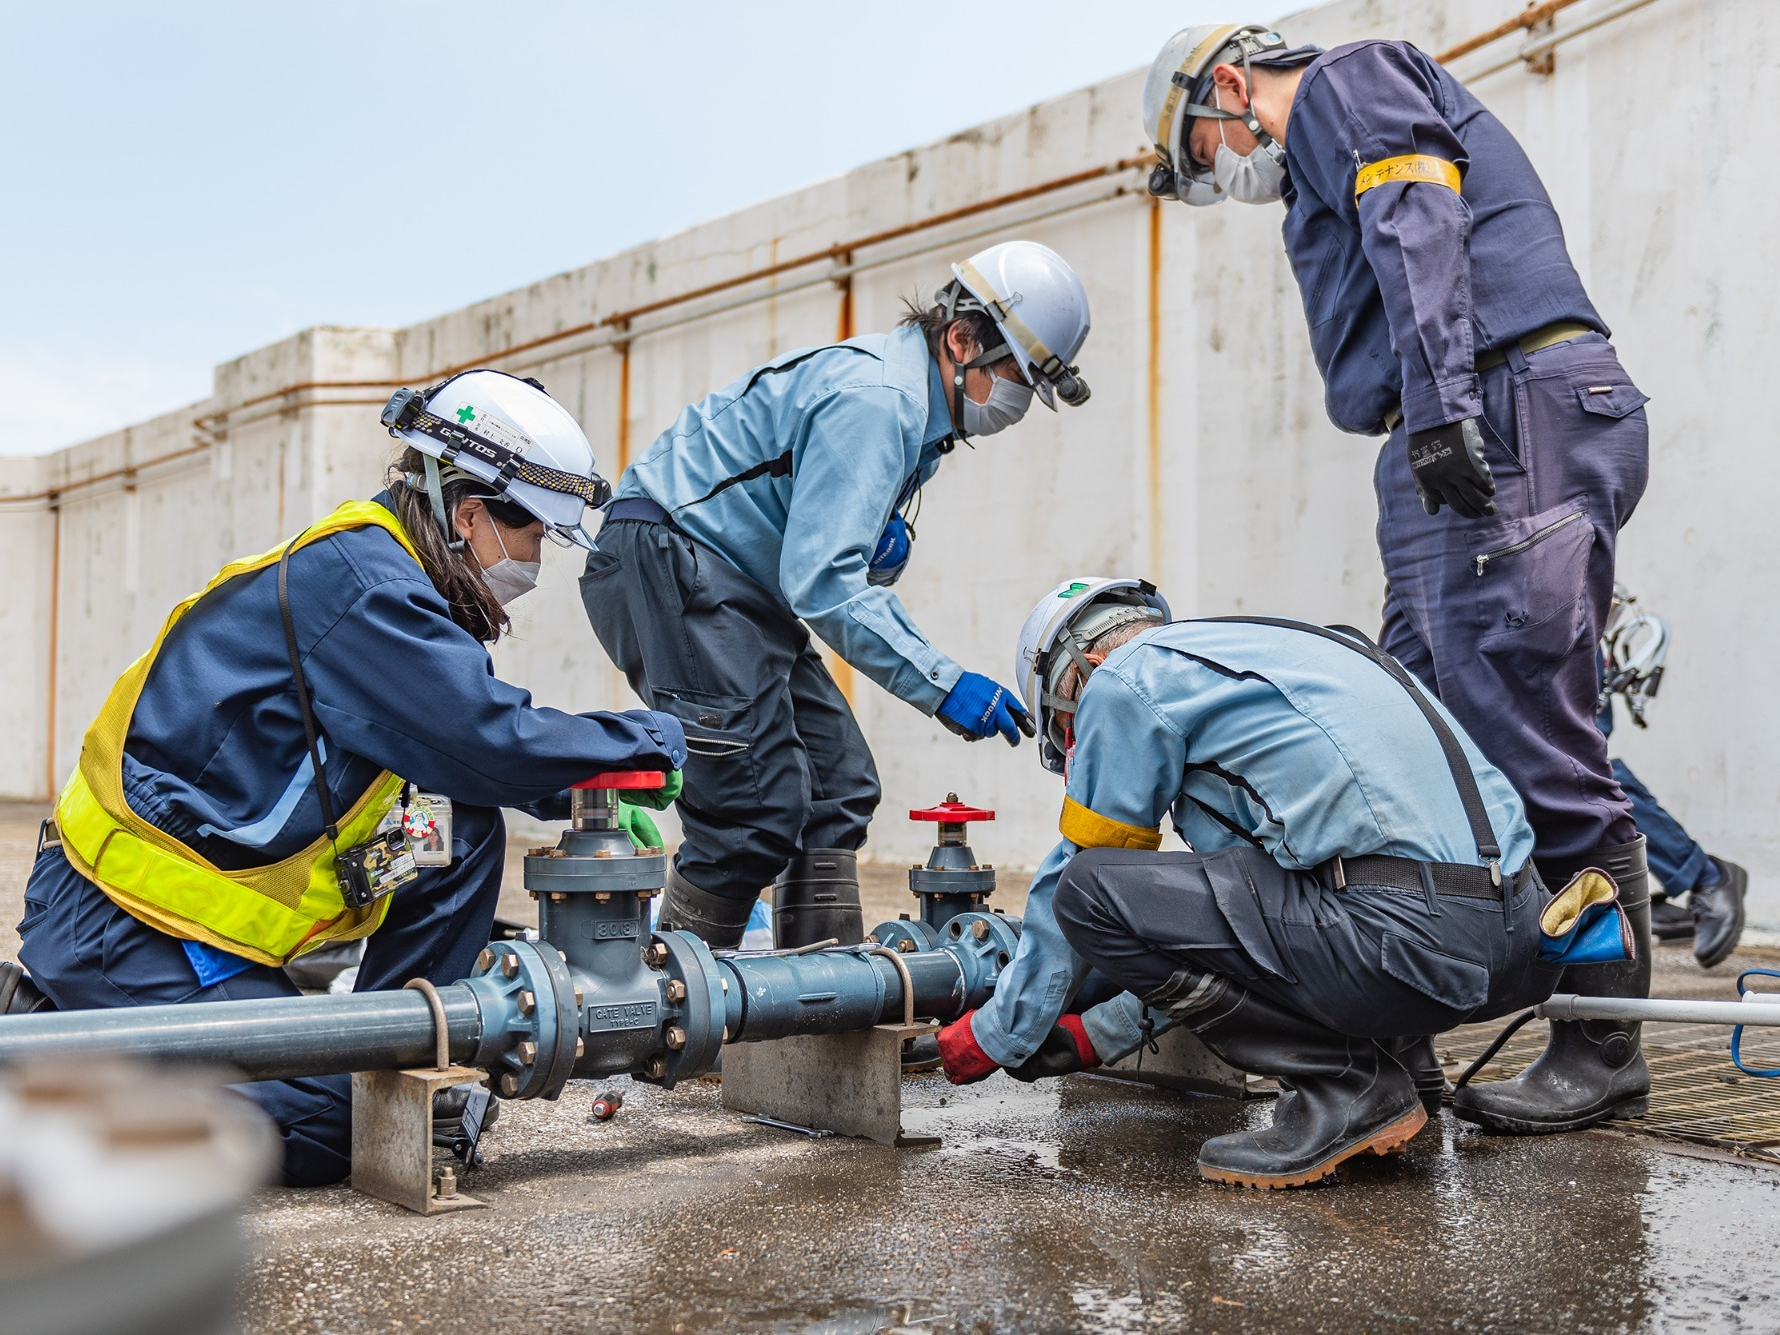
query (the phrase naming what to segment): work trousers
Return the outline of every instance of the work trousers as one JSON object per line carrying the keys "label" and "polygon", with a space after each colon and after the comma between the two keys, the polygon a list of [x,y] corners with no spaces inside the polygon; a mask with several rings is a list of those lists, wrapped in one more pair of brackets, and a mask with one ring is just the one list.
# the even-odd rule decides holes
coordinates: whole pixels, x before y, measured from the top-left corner
{"label": "work trousers", "polygon": [[1107,849],[1083,850],[1065,867],[1053,900],[1054,914],[1069,945],[1095,968],[1140,998],[1152,994],[1183,968],[1220,976],[1340,1033],[1377,1039],[1433,1034],[1470,1021],[1487,1020],[1543,1000],[1552,992],[1560,972],[1540,962],[1538,914],[1546,898],[1536,877],[1506,902],[1357,884],[1335,889],[1331,875],[1285,869],[1261,850],[1243,848],[1208,854]]}
{"label": "work trousers", "polygon": [[646,705],[680,718],[689,749],[678,808],[684,835],[675,866],[691,884],[713,895],[752,900],[805,848],[859,849],[881,795],[876,767],[853,714],[802,625],[778,599],[723,558],[670,525],[623,518],[604,525],[580,583],[583,601],[596,636]]}
{"label": "work trousers", "polygon": [[[202,986],[180,941],[130,916],[69,864],[59,845],[39,852],[26,890],[20,956],[36,984],[63,1010],[299,996],[301,992],[281,969],[258,965],[209,986]],[[384,923],[369,939],[354,989],[359,992],[394,989],[417,977],[442,985],[467,977],[491,932],[503,871],[505,827],[498,809],[454,805],[452,866],[420,869],[414,882],[395,891]],[[282,1136],[284,1184],[313,1187],[339,1181],[351,1171],[351,1077],[345,1074],[243,1084],[236,1088],[262,1106]]]}
{"label": "work trousers", "polygon": [[1609,765],[1605,739],[1596,725],[1597,647],[1611,605],[1616,537],[1643,493],[1649,471],[1645,397],[1632,386],[1606,339],[1593,333],[1526,356],[1513,347],[1507,364],[1482,373],[1484,449],[1496,482],[1497,514],[1470,521],[1447,508],[1429,517],[1417,497],[1400,424],[1380,453],[1374,479],[1380,507],[1377,535],[1387,581],[1381,644],[1434,691],[1492,762],[1507,775],[1525,802],[1539,857],[1570,857],[1636,836],[1629,804]]}

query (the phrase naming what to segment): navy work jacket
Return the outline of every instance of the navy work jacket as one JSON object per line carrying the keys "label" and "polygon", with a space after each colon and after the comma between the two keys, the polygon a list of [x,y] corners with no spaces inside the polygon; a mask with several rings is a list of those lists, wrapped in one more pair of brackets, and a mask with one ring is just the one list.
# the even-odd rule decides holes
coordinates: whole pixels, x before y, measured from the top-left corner
{"label": "navy work jacket", "polygon": [[[496,677],[486,648],[451,620],[447,604],[409,553],[385,530],[369,526],[333,534],[291,554],[289,596],[331,798],[339,816],[386,770],[468,806],[533,806],[599,771],[678,769],[686,755],[679,721],[653,710],[578,715],[532,705],[529,693]],[[276,565],[230,581],[199,601],[169,633],[146,680],[125,741],[123,768],[125,798],[134,812],[227,871],[263,866],[296,854],[324,833],[279,609]]]}
{"label": "navy work jacket", "polygon": [[[1417,431],[1476,416],[1482,411],[1475,357],[1552,323],[1571,320],[1607,334],[1570,261],[1558,216],[1526,154],[1500,121],[1430,56],[1404,41],[1366,41],[1335,48],[1310,63],[1297,90],[1287,126],[1284,240],[1302,296],[1330,419],[1344,431],[1383,435],[1387,414],[1400,409],[1407,431]],[[1357,171],[1378,161],[1420,154],[1452,163],[1463,179],[1460,192],[1429,181],[1395,181],[1355,194]]]}

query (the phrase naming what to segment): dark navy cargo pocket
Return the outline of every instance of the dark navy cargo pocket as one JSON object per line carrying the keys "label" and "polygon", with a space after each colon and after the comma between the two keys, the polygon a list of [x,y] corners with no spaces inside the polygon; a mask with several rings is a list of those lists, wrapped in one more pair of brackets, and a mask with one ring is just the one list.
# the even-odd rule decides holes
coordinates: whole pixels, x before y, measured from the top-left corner
{"label": "dark navy cargo pocket", "polygon": [[657,688],[653,692],[653,708],[678,718],[685,734],[688,757],[684,770],[686,795],[698,809],[714,812],[757,809],[763,803],[753,751],[758,723],[754,702],[744,697],[686,690]]}
{"label": "dark navy cargo pocket", "polygon": [[1626,417],[1649,401],[1649,397],[1628,381],[1607,375],[1595,380],[1582,375],[1574,378],[1572,383],[1581,407],[1589,413],[1617,419]]}
{"label": "dark navy cargo pocket", "polygon": [[1568,654],[1584,627],[1584,591],[1596,533],[1582,499],[1528,517],[1480,527],[1470,537],[1469,558],[1476,587],[1476,614],[1481,652],[1502,655],[1535,669]]}
{"label": "dark navy cargo pocket", "polygon": [[1484,966],[1446,954],[1422,943],[1391,933],[1382,935],[1382,966],[1387,974],[1433,1000],[1461,1012],[1469,1012],[1482,1005],[1489,997],[1490,973]]}

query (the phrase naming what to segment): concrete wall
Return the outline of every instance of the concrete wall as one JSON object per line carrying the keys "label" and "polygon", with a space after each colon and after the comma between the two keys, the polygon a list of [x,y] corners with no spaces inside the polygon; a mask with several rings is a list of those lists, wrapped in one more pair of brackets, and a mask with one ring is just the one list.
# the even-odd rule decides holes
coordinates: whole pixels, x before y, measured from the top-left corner
{"label": "concrete wall", "polygon": [[[316,329],[218,368],[213,399],[183,412],[0,471],[0,548],[14,591],[0,607],[0,795],[42,795],[74,763],[81,731],[124,663],[148,645],[165,610],[231,556],[266,547],[340,499],[374,490],[390,452],[374,416],[391,383],[421,384],[442,368],[484,361],[540,377],[578,416],[612,475],[689,401],[779,350],[891,325],[904,295],[931,292],[951,260],[997,238],[1031,236],[1069,256],[1088,285],[1096,322],[1082,362],[1096,393],[1082,411],[1035,412],[1015,430],[954,456],[925,495],[915,560],[899,590],[933,640],[968,666],[1006,678],[1016,629],[1032,600],[1058,578],[1083,571],[1140,571],[1161,581],[1181,615],[1266,611],[1375,625],[1381,588],[1369,480],[1377,445],[1329,427],[1273,208],[1154,208],[1131,167],[851,250],[851,284],[826,281],[841,257],[605,327],[610,317],[793,257],[1104,168],[1143,151],[1136,72],[406,330]],[[1765,706],[1765,666],[1780,659],[1780,621],[1763,614],[1780,546],[1767,506],[1780,485],[1763,402],[1775,291],[1761,129],[1780,115],[1780,8],[1757,0],[1661,0],[1562,47],[1549,77],[1511,67],[1475,87],[1527,144],[1563,214],[1576,260],[1633,376],[1652,395],[1653,483],[1622,544],[1623,576],[1674,623],[1677,640],[1652,730],[1622,739],[1622,751],[1709,847],[1750,863],[1769,888],[1780,871],[1780,724]],[[890,861],[919,857],[930,835],[901,816],[954,790],[1002,815],[974,841],[982,855],[1007,865],[1035,862],[1051,841],[1059,792],[1025,747],[967,746],[861,680],[852,694],[883,771],[887,797],[869,850]],[[499,669],[549,703],[577,710],[630,703],[584,623],[570,558],[549,548],[542,587],[517,607],[516,634],[495,651]],[[1289,37],[1331,44],[1363,35],[1407,36],[1437,51],[1510,15],[1505,0],[1428,4],[1346,0],[1285,21]],[[1453,63],[1462,77],[1515,50],[1513,39]],[[1604,11],[1611,0],[1587,0],[1560,16],[1560,30]],[[1780,889],[1764,889],[1758,915],[1780,920]],[[54,502],[4,500],[57,488]]]}

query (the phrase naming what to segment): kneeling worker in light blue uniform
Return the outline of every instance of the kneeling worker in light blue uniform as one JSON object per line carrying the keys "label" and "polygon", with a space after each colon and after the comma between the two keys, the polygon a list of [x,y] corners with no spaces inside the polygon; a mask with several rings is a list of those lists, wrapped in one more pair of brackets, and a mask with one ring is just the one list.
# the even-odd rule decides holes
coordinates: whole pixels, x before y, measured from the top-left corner
{"label": "kneeling worker in light blue uniform", "polygon": [[1041,244],[1000,243],[958,265],[930,309],[912,310],[897,331],[789,352],[688,408],[624,474],[581,583],[588,614],[602,645],[645,702],[680,719],[691,751],[678,808],[685,834],[662,901],[661,926],[692,930],[715,947],[735,948],[762,888],[775,881],[775,937],[781,947],[863,937],[855,857],[879,798],[878,774],[850,707],[809,640],[811,630],[865,677],[971,741],[1000,734],[1012,745],[1033,728],[1015,693],[963,668],[929,644],[891,588],[911,555],[910,507],[957,441],[998,432],[1021,419],[1034,395],[1079,406],[1089,393],[1073,364],[1090,329],[1086,293],[1070,266]]}
{"label": "kneeling worker in light blue uniform", "polygon": [[[1201,1148],[1200,1173],[1215,1181],[1260,1187],[1292,1187],[1325,1178],[1350,1156],[1401,1150],[1437,1104],[1443,1080],[1428,1035],[1544,1000],[1559,974],[1539,958],[1543,888],[1531,859],[1533,837],[1515,791],[1419,682],[1355,632],[1256,617],[1172,622],[1161,596],[1135,579],[1082,579],[1058,587],[1033,612],[1022,635],[1018,666],[1028,705],[1041,724],[1040,760],[1067,780],[1059,843],[1042,864],[1030,890],[1019,949],[988,1004],[941,1031],[940,1046],[949,1079],[963,1084],[1004,1068],[1024,1080],[1078,1070],[1131,1053],[1155,1021],[1184,1024],[1230,1065],[1280,1079],[1283,1092],[1270,1129],[1214,1137]],[[1193,851],[1158,851],[1166,815]]]}

